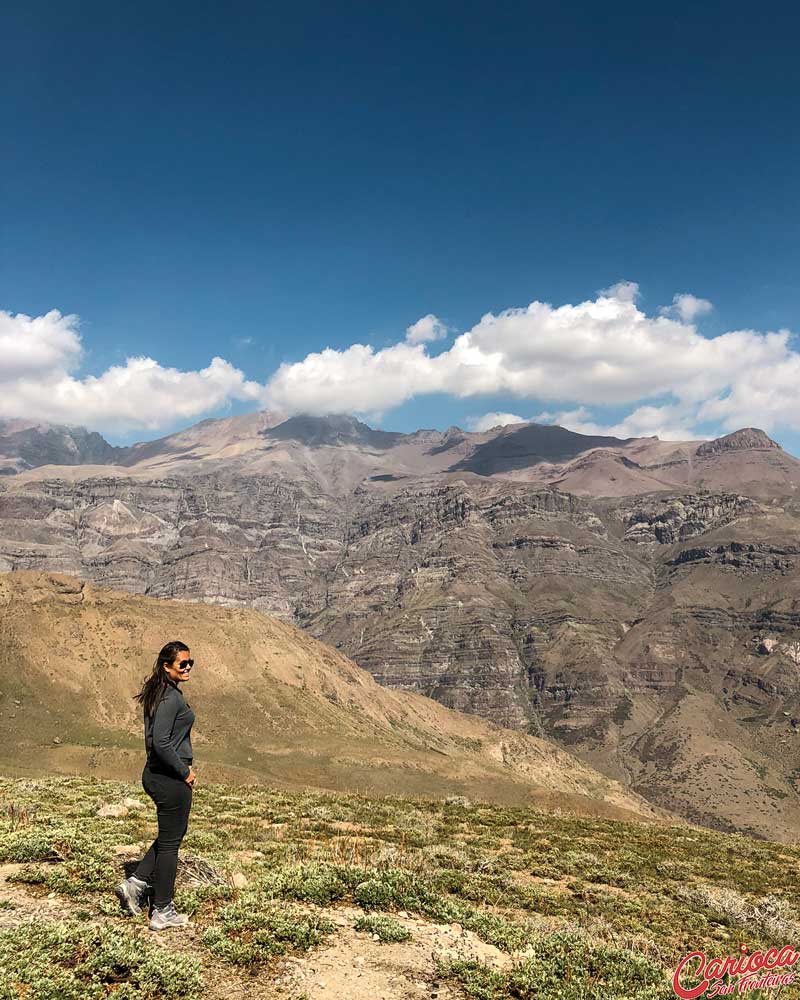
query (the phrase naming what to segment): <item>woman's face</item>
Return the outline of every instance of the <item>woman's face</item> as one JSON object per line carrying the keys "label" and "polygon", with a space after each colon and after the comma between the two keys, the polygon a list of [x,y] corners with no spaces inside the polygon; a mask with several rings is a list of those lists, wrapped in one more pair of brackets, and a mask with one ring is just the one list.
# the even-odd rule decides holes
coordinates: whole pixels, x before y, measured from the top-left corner
{"label": "woman's face", "polygon": [[165,664],[163,668],[165,672],[173,681],[177,683],[185,681],[189,678],[191,669],[190,654],[188,651],[182,651],[177,654],[176,660],[169,664]]}

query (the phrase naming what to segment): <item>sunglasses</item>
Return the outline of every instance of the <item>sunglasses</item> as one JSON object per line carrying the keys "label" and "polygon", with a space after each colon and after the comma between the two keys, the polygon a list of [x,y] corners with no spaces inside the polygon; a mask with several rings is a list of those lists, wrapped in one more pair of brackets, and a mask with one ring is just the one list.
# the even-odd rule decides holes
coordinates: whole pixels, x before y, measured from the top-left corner
{"label": "sunglasses", "polygon": [[183,669],[187,667],[192,668],[195,660],[191,659],[186,659],[186,660],[178,662],[174,665],[181,669]]}

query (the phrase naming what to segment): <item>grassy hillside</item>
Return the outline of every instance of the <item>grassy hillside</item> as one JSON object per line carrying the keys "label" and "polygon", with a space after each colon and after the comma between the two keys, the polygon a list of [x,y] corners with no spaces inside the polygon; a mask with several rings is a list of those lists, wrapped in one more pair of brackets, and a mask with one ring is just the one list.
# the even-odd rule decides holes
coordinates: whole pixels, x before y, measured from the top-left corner
{"label": "grassy hillside", "polygon": [[[671,973],[682,956],[695,949],[717,956],[797,942],[799,928],[800,850],[703,829],[560,815],[529,808],[491,805],[456,798],[441,802],[198,784],[182,853],[175,902],[193,918],[189,929],[157,935],[148,932],[144,913],[138,920],[119,915],[112,886],[147,846],[155,831],[154,809],[137,783],[54,776],[36,779],[0,778],[0,1000],[95,999],[116,996],[131,1000],[249,997],[318,1000],[373,1000],[417,997],[552,1000],[668,1000]],[[132,796],[146,805],[116,817],[99,817],[99,808]],[[781,1000],[800,995],[795,985],[780,992]]]}
{"label": "grassy hillside", "polygon": [[300,787],[437,796],[460,794],[506,803],[537,802],[599,815],[665,817],[665,813],[552,744],[446,708],[422,695],[384,689],[348,658],[296,628],[251,610],[153,599],[98,588],[64,575],[25,572],[0,574],[0,716],[7,737],[0,746],[0,771],[21,775],[51,771],[138,780],[143,763],[142,711],[133,699],[163,643],[177,637],[189,644],[196,663],[191,680],[181,689],[198,717],[192,735],[196,769],[204,780]]}

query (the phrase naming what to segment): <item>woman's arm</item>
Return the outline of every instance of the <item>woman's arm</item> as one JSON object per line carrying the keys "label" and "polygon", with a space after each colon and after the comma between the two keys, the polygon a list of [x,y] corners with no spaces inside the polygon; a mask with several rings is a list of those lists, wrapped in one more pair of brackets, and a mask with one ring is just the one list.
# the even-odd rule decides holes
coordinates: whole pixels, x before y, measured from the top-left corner
{"label": "woman's arm", "polygon": [[153,723],[153,751],[161,760],[175,771],[183,779],[189,776],[191,769],[185,762],[181,760],[171,743],[172,731],[177,714],[180,708],[180,701],[178,695],[170,691],[167,695],[156,707]]}

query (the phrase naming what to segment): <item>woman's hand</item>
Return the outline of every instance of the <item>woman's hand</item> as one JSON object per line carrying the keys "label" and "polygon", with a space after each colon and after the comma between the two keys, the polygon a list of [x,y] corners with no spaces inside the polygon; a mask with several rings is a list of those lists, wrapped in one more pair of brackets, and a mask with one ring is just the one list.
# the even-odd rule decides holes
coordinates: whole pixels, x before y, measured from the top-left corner
{"label": "woman's hand", "polygon": [[184,780],[187,784],[193,787],[196,778],[196,774],[194,770],[190,767],[190,771],[188,776]]}

